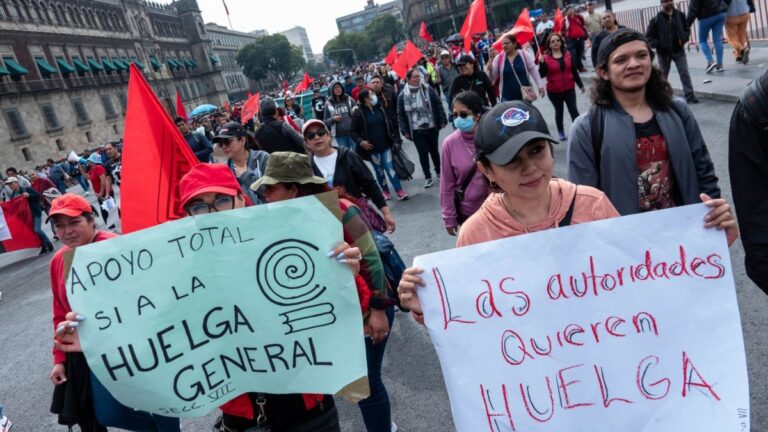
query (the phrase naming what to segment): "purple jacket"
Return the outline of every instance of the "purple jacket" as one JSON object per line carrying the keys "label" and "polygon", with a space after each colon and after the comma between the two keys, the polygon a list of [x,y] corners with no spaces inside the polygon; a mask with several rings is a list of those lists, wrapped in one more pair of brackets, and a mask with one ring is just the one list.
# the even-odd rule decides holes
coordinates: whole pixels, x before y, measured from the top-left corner
{"label": "purple jacket", "polygon": [[[458,217],[454,202],[454,192],[462,186],[466,180],[475,161],[475,146],[473,140],[473,136],[457,130],[445,138],[442,144],[440,185],[440,200],[442,217],[446,228],[453,227],[458,227]],[[479,209],[489,193],[483,174],[476,169],[472,180],[467,187],[459,210],[461,214],[467,217]]]}

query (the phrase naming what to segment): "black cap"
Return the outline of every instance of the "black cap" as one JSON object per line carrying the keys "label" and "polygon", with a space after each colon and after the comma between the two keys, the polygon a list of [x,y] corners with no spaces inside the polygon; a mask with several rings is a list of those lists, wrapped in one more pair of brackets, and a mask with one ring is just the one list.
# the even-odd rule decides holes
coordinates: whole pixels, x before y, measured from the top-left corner
{"label": "black cap", "polygon": [[214,143],[221,141],[225,141],[234,138],[241,137],[249,135],[248,134],[245,128],[240,124],[236,122],[230,122],[225,124],[224,124],[213,139]]}
{"label": "black cap", "polygon": [[469,63],[473,63],[474,61],[473,57],[467,54],[462,54],[458,59],[456,63],[459,65],[467,64]]}
{"label": "black cap", "polygon": [[649,51],[653,52],[644,34],[629,28],[623,28],[609,35],[604,39],[600,43],[596,58],[596,67],[602,67],[607,64],[610,54],[623,44],[635,41],[643,41],[648,47]]}
{"label": "black cap", "polygon": [[498,104],[484,115],[480,120],[474,139],[478,157],[484,156],[494,164],[501,166],[510,163],[521,149],[531,141],[543,139],[555,143],[559,141],[550,135],[546,121],[538,110],[532,104],[522,101],[511,101]]}

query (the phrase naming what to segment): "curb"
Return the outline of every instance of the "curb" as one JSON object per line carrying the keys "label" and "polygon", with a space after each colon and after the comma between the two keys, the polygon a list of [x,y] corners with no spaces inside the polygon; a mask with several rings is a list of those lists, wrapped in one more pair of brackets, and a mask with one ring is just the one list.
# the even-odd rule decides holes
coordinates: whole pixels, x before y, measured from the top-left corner
{"label": "curb", "polygon": [[[694,90],[694,93],[697,98],[702,99],[713,100],[722,102],[735,103],[739,100],[739,95],[734,95],[721,93],[701,91]],[[681,97],[685,97],[683,89],[673,87],[674,94]]]}

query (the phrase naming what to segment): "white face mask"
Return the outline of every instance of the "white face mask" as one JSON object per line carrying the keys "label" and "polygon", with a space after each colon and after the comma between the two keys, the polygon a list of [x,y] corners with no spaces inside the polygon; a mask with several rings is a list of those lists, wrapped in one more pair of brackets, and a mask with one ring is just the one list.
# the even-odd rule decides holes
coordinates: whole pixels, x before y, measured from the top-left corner
{"label": "white face mask", "polygon": [[373,94],[371,97],[371,104],[374,106],[378,105],[379,102],[378,99],[377,95]]}

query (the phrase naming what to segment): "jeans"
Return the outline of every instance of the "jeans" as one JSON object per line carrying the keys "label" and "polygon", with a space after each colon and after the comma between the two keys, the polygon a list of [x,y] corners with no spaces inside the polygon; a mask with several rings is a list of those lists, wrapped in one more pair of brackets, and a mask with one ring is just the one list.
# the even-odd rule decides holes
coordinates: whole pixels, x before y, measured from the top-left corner
{"label": "jeans", "polygon": [[33,229],[36,235],[39,237],[43,244],[43,249],[52,249],[53,245],[41,227],[42,219],[42,214],[37,214],[39,215],[33,216]]}
{"label": "jeans", "polygon": [[93,400],[95,416],[99,423],[107,427],[112,427],[124,429],[137,432],[180,432],[180,423],[178,418],[173,418],[156,415],[126,407],[116,400],[98,380],[92,372],[91,374],[91,383],[93,395]]}
{"label": "jeans", "polygon": [[564,133],[563,116],[564,118],[564,103],[567,107],[572,121],[574,121],[579,115],[576,102],[576,97],[575,88],[567,91],[559,93],[546,92],[555,109],[555,117],[558,133]]}
{"label": "jeans", "polygon": [[377,180],[382,191],[386,192],[390,191],[387,185],[387,176],[396,192],[403,190],[399,179],[394,169],[391,150],[388,149],[383,152],[377,153],[372,152],[370,153],[372,165],[373,165]]}
{"label": "jeans", "polygon": [[55,180],[53,181],[57,189],[63,194],[65,194],[67,189],[66,184],[63,178],[61,179]]}
{"label": "jeans", "polygon": [[356,144],[352,138],[348,135],[344,136],[336,136],[335,139],[338,147],[341,148],[343,147],[348,149],[354,151],[356,147]]}
{"label": "jeans", "polygon": [[674,61],[684,90],[685,97],[690,100],[695,97],[691,76],[689,72],[686,53],[683,51],[669,55],[663,52],[657,52],[658,63],[665,79],[667,79],[671,69],[671,62]]}
{"label": "jeans", "polygon": [[584,39],[568,39],[567,43],[568,49],[571,54],[572,60],[579,71],[584,67],[583,64],[583,59],[585,51],[585,43]]}
{"label": "jeans", "polygon": [[417,149],[419,160],[425,179],[431,179],[432,177],[430,170],[429,158],[431,157],[433,163],[438,177],[440,173],[440,156],[438,148],[438,132],[435,127],[430,129],[413,130],[412,135],[413,141]]}
{"label": "jeans", "polygon": [[705,18],[698,18],[699,29],[698,36],[700,48],[704,55],[708,63],[713,61],[712,54],[707,39],[711,30],[716,54],[716,64],[722,64],[723,60],[723,43],[722,39],[724,26],[726,18],[726,12],[722,13]]}
{"label": "jeans", "polygon": [[[391,410],[389,398],[387,391],[381,378],[381,371],[382,363],[387,343],[388,337],[376,345],[372,345],[371,338],[367,337],[365,340],[370,396],[358,403],[366,428],[367,432],[390,432],[391,428]],[[393,305],[385,310],[391,332],[395,312]]]}
{"label": "jeans", "polygon": [[79,176],[76,177],[76,178],[78,182],[84,191],[87,192],[89,189],[89,185],[87,180],[81,175]]}

